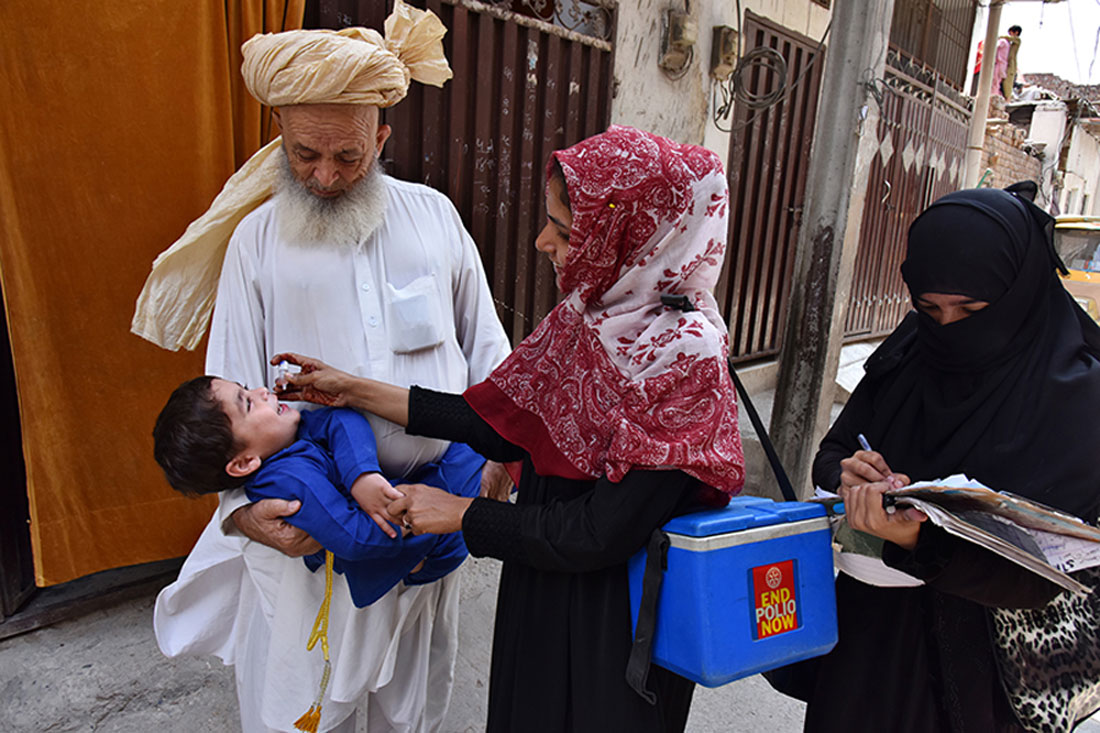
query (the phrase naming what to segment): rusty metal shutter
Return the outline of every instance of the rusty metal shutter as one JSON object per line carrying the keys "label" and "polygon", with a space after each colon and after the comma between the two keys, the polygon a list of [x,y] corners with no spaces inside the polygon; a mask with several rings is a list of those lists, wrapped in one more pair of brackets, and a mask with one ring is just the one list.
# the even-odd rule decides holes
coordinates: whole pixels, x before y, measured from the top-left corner
{"label": "rusty metal shutter", "polygon": [[[745,51],[762,46],[774,49],[786,58],[788,94],[776,105],[755,111],[739,103],[735,108],[728,163],[730,194],[729,254],[715,294],[730,326],[731,350],[738,362],[776,354],[780,350],[805,188],[807,170],[823,64],[815,62],[819,44],[752,13],[746,12],[744,27]],[[772,77],[755,71],[749,80],[749,91],[760,95],[771,90]]]}

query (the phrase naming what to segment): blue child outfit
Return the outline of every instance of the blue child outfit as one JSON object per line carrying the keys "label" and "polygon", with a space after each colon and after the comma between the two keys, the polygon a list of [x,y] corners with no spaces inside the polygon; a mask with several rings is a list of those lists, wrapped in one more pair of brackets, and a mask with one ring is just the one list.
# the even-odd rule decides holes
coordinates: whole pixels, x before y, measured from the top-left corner
{"label": "blue child outfit", "polygon": [[[334,569],[345,576],[355,606],[361,608],[371,604],[402,580],[409,585],[429,583],[441,578],[459,566],[468,554],[461,533],[388,537],[351,497],[350,487],[362,473],[381,472],[373,432],[367,419],[351,408],[324,408],[302,412],[296,442],[265,460],[244,487],[250,501],[271,498],[301,501],[301,508],[285,520],[308,533],[335,556]],[[485,459],[466,445],[454,442],[439,461],[423,465],[407,476],[389,480],[392,484],[421,483],[443,489],[458,496],[475,497],[479,495],[481,472]],[[324,565],[324,550],[303,559],[312,571]],[[424,566],[414,574],[410,571],[423,560]]]}

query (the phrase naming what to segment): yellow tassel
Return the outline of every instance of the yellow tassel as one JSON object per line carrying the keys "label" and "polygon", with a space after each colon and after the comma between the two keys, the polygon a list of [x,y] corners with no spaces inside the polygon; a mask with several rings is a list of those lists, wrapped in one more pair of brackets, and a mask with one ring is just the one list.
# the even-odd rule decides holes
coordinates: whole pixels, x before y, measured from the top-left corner
{"label": "yellow tassel", "polygon": [[311,708],[294,723],[294,727],[299,730],[309,733],[316,733],[319,727],[321,712],[319,706],[311,706]]}
{"label": "yellow tassel", "polygon": [[307,651],[311,651],[320,640],[324,659],[324,668],[319,693],[313,705],[293,724],[296,729],[310,733],[317,733],[320,724],[322,703],[331,675],[331,669],[329,649],[327,634],[332,591],[334,555],[326,550],[325,575],[325,581],[326,585],[324,597],[307,644]]}

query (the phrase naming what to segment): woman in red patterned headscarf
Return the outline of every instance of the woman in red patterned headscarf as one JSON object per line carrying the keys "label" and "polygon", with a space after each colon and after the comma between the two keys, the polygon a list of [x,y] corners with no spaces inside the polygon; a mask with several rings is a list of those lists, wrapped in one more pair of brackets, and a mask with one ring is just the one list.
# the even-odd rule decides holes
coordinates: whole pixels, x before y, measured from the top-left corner
{"label": "woman in red patterned headscarf", "polygon": [[305,366],[286,397],[355,406],[407,426],[410,433],[467,442],[492,460],[523,461],[517,503],[467,499],[424,486],[410,486],[389,511],[418,533],[462,530],[471,554],[504,559],[495,626],[488,724],[489,731],[652,731],[683,730],[694,685],[671,671],[652,666],[648,680],[657,702],[649,702],[629,688],[624,675],[632,641],[626,563],[669,518],[707,504],[723,504],[742,487],[744,472],[735,396],[726,367],[727,329],[712,294],[724,253],[727,227],[727,187],[720,160],[709,151],[625,127],[616,127],[554,154],[548,168],[547,223],[535,245],[551,258],[564,299],[484,382],[459,395],[400,388],[350,376],[313,361],[288,355]]}

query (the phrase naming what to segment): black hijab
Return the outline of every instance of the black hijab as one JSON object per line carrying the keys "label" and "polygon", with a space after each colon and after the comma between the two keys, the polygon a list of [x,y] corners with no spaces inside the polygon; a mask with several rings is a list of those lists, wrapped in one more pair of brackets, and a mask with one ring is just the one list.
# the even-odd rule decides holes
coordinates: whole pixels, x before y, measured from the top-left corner
{"label": "black hijab", "polygon": [[867,362],[867,375],[882,382],[875,400],[875,417],[866,435],[894,469],[916,480],[927,480],[963,472],[995,489],[1009,491],[1090,519],[1096,519],[1100,492],[1100,331],[1063,288],[1054,270],[1060,264],[1052,247],[1053,220],[1028,200],[997,189],[969,189],[937,199],[912,225],[902,273],[914,300],[928,292],[958,294],[989,302],[989,306],[962,320],[942,326],[925,313],[911,313]]}

